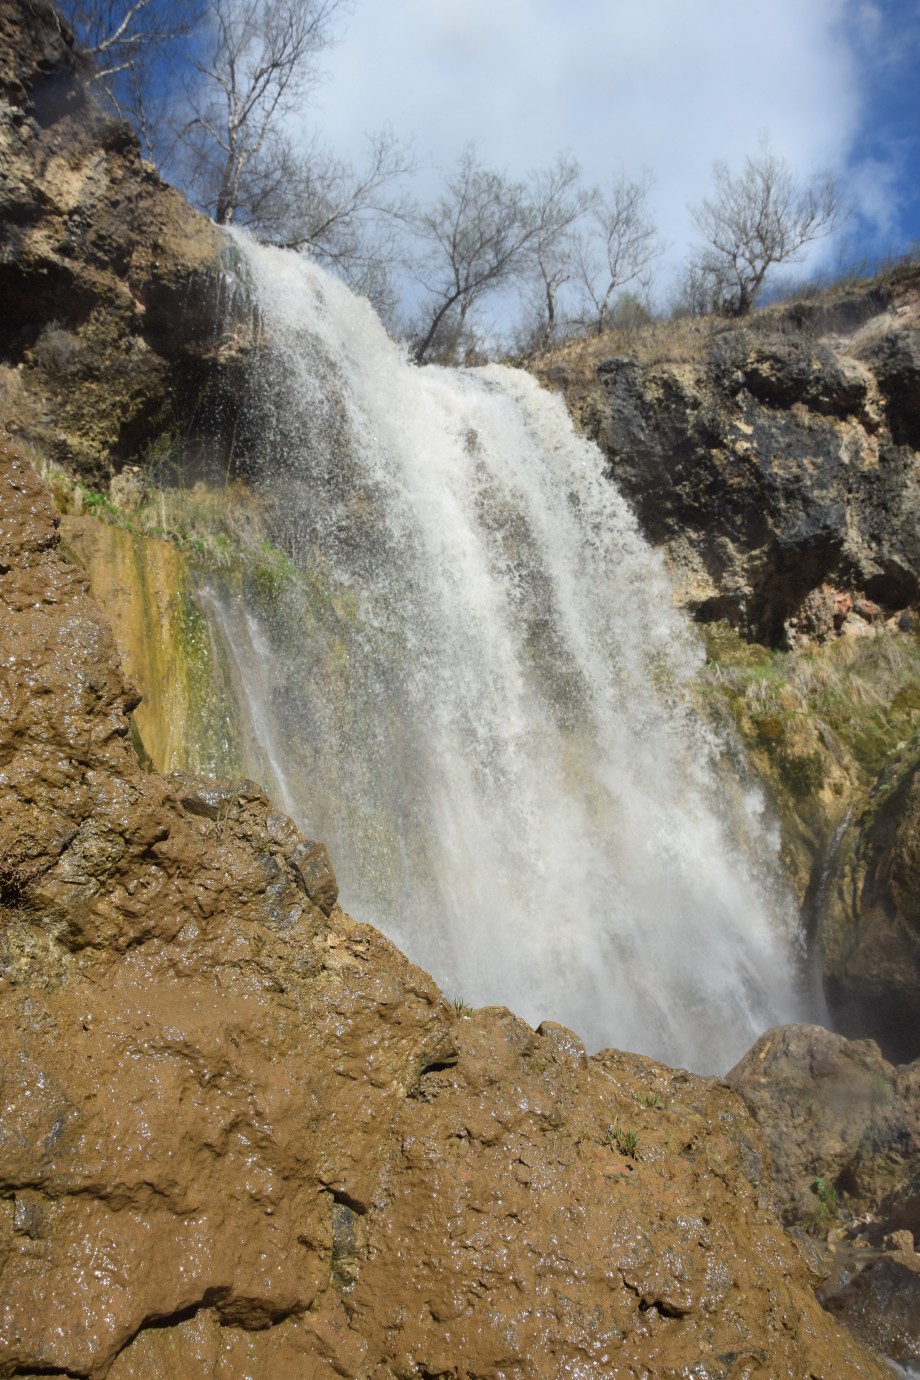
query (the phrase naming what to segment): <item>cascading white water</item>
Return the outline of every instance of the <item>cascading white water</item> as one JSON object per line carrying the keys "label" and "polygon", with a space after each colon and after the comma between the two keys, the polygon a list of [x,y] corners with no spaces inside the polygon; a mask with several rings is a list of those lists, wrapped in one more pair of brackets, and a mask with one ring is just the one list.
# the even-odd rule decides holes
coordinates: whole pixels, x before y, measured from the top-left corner
{"label": "cascading white water", "polygon": [[494,366],[462,371],[412,367],[365,303],[303,259],[240,241],[266,344],[245,407],[264,492],[274,501],[278,530],[314,593],[280,613],[212,589],[223,628],[257,708],[263,767],[305,831],[328,842],[348,910],[382,928],[451,995],[473,1004],[504,1003],[529,1020],[555,1019],[577,1030],[591,1046],[617,1045],[706,1071],[724,1071],[768,1024],[801,1017],[793,962],[794,925],[761,831],[760,802],[717,765],[717,749],[689,707],[685,685],[702,662],[694,633],[674,610],[662,564],[641,537],[593,445],[575,435],[562,403],[523,372]]}

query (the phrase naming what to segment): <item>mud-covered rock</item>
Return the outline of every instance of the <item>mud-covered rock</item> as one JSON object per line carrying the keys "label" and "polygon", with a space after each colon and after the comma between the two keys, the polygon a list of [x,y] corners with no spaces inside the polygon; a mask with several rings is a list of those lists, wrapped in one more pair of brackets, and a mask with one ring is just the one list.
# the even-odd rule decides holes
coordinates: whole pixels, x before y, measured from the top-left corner
{"label": "mud-covered rock", "polygon": [[589,1060],[576,1037],[554,1024],[535,1031],[503,1009],[459,1010],[376,931],[311,901],[302,870],[312,850],[249,781],[216,787],[141,771],[126,729],[135,694],[124,682],[109,635],[78,574],[59,558],[51,510],[23,458],[6,444],[0,453],[2,536],[0,686],[0,925],[0,1372],[139,1377],[214,1374],[263,1377],[486,1375],[640,1374],[665,1377],[704,1367],[711,1376],[882,1376],[882,1368],[817,1305],[808,1264],[784,1232],[770,1200],[761,1135],[741,1100],[724,1085],[609,1050]]}

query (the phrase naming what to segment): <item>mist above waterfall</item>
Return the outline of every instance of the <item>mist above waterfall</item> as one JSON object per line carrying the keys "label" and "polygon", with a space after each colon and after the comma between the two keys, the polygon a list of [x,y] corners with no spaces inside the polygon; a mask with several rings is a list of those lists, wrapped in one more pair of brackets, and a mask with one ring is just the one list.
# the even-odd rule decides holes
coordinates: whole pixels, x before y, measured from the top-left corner
{"label": "mist above waterfall", "polygon": [[329,844],[347,910],[381,928],[453,996],[475,1005],[506,1003],[533,1023],[552,1018],[574,1028],[592,1048],[613,1044],[707,1071],[725,1070],[766,1025],[799,1017],[791,905],[780,883],[758,795],[733,776],[718,744],[691,707],[687,687],[703,656],[692,630],[675,610],[661,560],[644,541],[593,445],[575,435],[563,404],[524,372],[495,366],[460,371],[412,367],[364,303],[302,258],[241,242],[263,336],[242,405],[251,465],[281,544],[304,578],[285,596],[246,600],[214,581],[207,592],[249,698],[252,764],[305,831]]}

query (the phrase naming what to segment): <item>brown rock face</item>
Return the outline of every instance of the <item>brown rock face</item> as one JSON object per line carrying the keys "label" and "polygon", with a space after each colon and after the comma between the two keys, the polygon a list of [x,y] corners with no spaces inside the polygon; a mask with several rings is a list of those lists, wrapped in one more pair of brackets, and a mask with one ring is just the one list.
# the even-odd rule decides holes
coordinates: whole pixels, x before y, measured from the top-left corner
{"label": "brown rock face", "polygon": [[97,484],[158,434],[168,432],[218,381],[222,340],[217,313],[220,268],[226,253],[225,239],[173,189],[165,186],[142,159],[133,134],[95,108],[79,79],[79,63],[49,4],[0,0],[0,357],[0,423],[11,419],[52,455]]}
{"label": "brown rock face", "polygon": [[628,1375],[795,1376],[879,1376],[885,1373],[814,1301],[806,1267],[760,1191],[760,1135],[738,1098],[724,1086],[611,1051],[589,1060],[575,1037],[551,1024],[535,1032],[504,1010],[458,1011],[380,935],[339,911],[323,851],[302,839],[250,781],[228,786],[143,774],[128,743],[126,711],[131,705],[108,635],[76,572],[59,559],[51,511],[33,474],[12,448],[4,445],[0,475],[0,801],[0,1011],[0,1373],[58,1372],[91,1376],[355,1377]]}

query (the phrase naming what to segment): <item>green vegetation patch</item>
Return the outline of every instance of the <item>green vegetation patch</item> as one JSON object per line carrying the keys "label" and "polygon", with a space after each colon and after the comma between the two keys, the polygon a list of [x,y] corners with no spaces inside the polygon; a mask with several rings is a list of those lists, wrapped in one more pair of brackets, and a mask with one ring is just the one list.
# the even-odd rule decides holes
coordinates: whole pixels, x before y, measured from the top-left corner
{"label": "green vegetation patch", "polygon": [[857,785],[867,788],[920,729],[920,638],[913,634],[885,630],[873,636],[841,638],[823,646],[785,654],[744,642],[731,628],[721,623],[706,629],[707,665],[699,687],[710,708],[730,715],[747,745],[790,794],[799,798],[816,794],[843,772]]}

